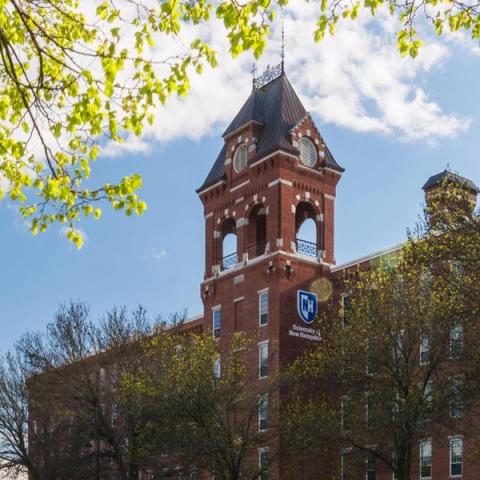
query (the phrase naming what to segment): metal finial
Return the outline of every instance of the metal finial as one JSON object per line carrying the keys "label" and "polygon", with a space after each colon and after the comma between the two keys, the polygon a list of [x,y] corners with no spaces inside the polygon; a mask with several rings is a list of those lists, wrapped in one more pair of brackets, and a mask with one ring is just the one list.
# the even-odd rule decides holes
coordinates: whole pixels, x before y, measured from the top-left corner
{"label": "metal finial", "polygon": [[255,88],[255,84],[256,68],[256,64],[255,60],[252,64],[251,75],[252,73],[252,84],[253,88]]}
{"label": "metal finial", "polygon": [[282,74],[284,74],[285,70],[285,30],[284,15],[284,11],[283,7],[281,11],[282,19],[282,41],[281,60],[281,66]]}

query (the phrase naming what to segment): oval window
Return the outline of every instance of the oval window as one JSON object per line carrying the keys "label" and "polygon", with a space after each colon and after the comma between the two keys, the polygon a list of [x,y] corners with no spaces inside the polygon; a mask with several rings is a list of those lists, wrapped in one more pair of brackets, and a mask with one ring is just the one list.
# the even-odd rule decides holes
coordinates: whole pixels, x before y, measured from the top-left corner
{"label": "oval window", "polygon": [[312,167],[316,164],[317,158],[317,150],[313,142],[309,138],[303,137],[299,140],[300,159],[303,164],[307,166]]}
{"label": "oval window", "polygon": [[234,168],[237,173],[241,171],[246,167],[247,163],[247,159],[248,149],[247,145],[243,144],[237,148],[234,158]]}

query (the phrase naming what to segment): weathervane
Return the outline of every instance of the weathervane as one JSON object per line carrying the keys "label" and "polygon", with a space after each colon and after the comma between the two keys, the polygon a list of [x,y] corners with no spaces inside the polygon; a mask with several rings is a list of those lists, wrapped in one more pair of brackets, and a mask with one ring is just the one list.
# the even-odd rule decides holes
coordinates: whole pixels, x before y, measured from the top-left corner
{"label": "weathervane", "polygon": [[255,78],[256,71],[256,67],[255,62],[252,67],[253,87],[259,89],[285,73],[285,45],[284,12],[283,7],[281,11],[282,16],[281,49],[281,63],[273,67],[268,65],[265,71],[257,78]]}

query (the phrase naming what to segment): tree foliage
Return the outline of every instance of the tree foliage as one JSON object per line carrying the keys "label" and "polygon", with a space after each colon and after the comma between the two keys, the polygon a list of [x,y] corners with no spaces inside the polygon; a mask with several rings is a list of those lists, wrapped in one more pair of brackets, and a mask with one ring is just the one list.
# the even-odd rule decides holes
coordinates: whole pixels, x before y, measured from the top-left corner
{"label": "tree foliage", "polygon": [[337,457],[339,469],[341,450],[345,453],[344,469],[349,462],[353,478],[365,473],[365,459],[377,463],[401,480],[415,478],[417,468],[416,453],[419,440],[437,435],[464,434],[470,439],[476,435],[470,423],[463,420],[464,413],[471,415],[479,408],[480,384],[478,380],[480,331],[478,294],[479,270],[469,263],[476,250],[470,250],[471,230],[478,220],[473,211],[471,198],[463,188],[448,188],[437,193],[426,209],[426,217],[417,232],[396,255],[379,260],[368,268],[349,270],[341,281],[340,290],[349,295],[342,311],[338,297],[331,302],[320,317],[319,327],[324,334],[324,342],[293,365],[291,375],[302,382],[288,408],[291,414],[288,421],[292,439],[306,452],[326,450]]}
{"label": "tree foliage", "polygon": [[[162,471],[175,468],[185,476],[194,469],[200,476],[201,472],[214,472],[216,478],[223,480],[254,480],[267,471],[269,466],[278,459],[279,453],[278,443],[272,440],[277,439],[278,430],[273,413],[275,402],[274,380],[264,380],[259,384],[256,369],[248,368],[248,358],[257,353],[257,343],[241,334],[235,335],[228,347],[220,353],[217,342],[209,335],[180,335],[157,335],[146,346],[147,360],[144,374],[140,379],[132,378],[134,389],[143,393],[148,404],[152,405],[152,418],[150,443],[156,452],[161,452],[165,455],[158,459],[154,474],[161,477]],[[259,429],[259,408],[262,401],[266,402],[268,414],[268,428]],[[257,448],[269,447],[268,461],[259,466]],[[165,464],[158,463],[163,457]]]}
{"label": "tree foliage", "polygon": [[[43,232],[54,223],[66,224],[68,238],[80,248],[84,239],[75,225],[84,217],[101,218],[103,200],[127,214],[143,214],[147,205],[137,194],[143,182],[138,174],[134,174],[103,184],[91,176],[92,162],[97,158],[106,142],[123,142],[128,134],[141,135],[146,125],[153,122],[155,108],[173,94],[186,95],[190,87],[190,75],[201,73],[205,65],[217,66],[216,53],[202,37],[198,27],[215,17],[224,22],[232,56],[251,50],[257,58],[263,52],[276,11],[287,1],[250,0],[240,3],[235,0],[210,1],[146,0],[89,1],[67,0],[0,0],[0,198],[6,195],[20,206],[21,214],[30,221],[32,234]],[[322,0],[314,37],[319,42],[328,30],[331,34],[341,18],[356,19],[361,9],[369,9],[374,16],[381,6],[386,6],[401,18],[402,26],[398,34],[400,53],[415,56],[420,46],[416,33],[417,18],[422,11],[440,35],[446,25],[451,31],[466,30],[477,40],[480,36],[479,3],[426,0],[407,2],[372,0],[361,2]],[[193,25],[196,33],[193,40],[175,57],[161,47],[172,39],[180,38],[186,27]]]}

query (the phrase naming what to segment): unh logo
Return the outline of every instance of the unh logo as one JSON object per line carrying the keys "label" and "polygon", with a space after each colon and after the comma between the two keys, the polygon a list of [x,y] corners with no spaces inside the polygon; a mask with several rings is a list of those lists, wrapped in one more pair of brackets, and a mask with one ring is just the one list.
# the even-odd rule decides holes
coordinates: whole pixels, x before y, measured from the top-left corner
{"label": "unh logo", "polygon": [[307,324],[311,324],[315,320],[317,313],[317,295],[314,293],[306,291],[298,290],[297,293],[297,310],[299,315],[303,321]]}

